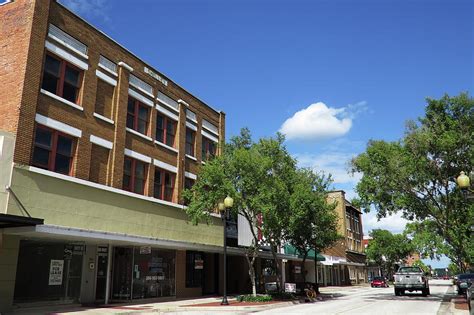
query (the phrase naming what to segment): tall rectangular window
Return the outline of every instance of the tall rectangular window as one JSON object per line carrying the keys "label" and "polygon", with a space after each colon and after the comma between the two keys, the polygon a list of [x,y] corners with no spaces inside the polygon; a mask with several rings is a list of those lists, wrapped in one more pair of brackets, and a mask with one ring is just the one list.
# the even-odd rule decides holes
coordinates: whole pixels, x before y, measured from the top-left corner
{"label": "tall rectangular window", "polygon": [[33,154],[32,165],[35,166],[56,172],[68,175],[70,174],[72,168],[73,146],[73,138],[57,131],[38,125],[36,129]]}
{"label": "tall rectangular window", "polygon": [[202,160],[208,160],[216,155],[216,143],[209,139],[205,137],[202,137]]}
{"label": "tall rectangular window", "polygon": [[154,197],[158,199],[173,202],[173,196],[175,180],[175,174],[155,167],[154,191]]}
{"label": "tall rectangular window", "polygon": [[43,89],[59,96],[73,103],[78,103],[82,75],[83,71],[65,61],[51,55],[47,53],[43,70],[42,89]]}
{"label": "tall rectangular window", "polygon": [[195,131],[192,130],[188,128],[186,128],[186,133],[185,152],[186,154],[191,156],[195,156]]}
{"label": "tall rectangular window", "polygon": [[149,134],[148,133],[149,110],[148,107],[137,100],[129,96],[127,110],[127,119],[126,126],[129,128],[139,132],[145,135]]}
{"label": "tall rectangular window", "polygon": [[176,133],[177,125],[176,121],[166,116],[162,115],[158,113],[157,115],[156,136],[156,140],[165,144],[171,147],[175,147],[175,137]]}
{"label": "tall rectangular window", "polygon": [[134,192],[140,194],[144,194],[146,179],[146,169],[147,171],[146,163],[129,157],[125,157],[124,161],[123,184],[123,189],[129,191]]}

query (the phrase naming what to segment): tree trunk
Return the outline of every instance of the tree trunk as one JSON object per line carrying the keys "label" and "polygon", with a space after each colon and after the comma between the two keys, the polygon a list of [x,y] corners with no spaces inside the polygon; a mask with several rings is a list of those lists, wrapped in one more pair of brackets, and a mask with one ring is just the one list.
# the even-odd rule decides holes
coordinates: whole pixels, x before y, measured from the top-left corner
{"label": "tree trunk", "polygon": [[279,261],[276,255],[277,254],[276,251],[277,246],[273,245],[272,244],[271,249],[273,258],[275,263],[277,282],[277,290],[280,294],[281,290],[281,279],[280,266]]}
{"label": "tree trunk", "polygon": [[256,286],[256,279],[255,274],[256,276],[254,265],[256,258],[256,250],[254,247],[250,252],[246,252],[245,256],[247,261],[249,270],[248,272],[252,287],[252,295],[255,296],[257,295]]}
{"label": "tree trunk", "polygon": [[319,293],[319,281],[318,277],[317,262],[317,252],[315,248],[314,268],[315,274],[315,290],[318,295]]}
{"label": "tree trunk", "polygon": [[306,274],[305,263],[308,253],[306,250],[304,253],[302,264],[301,270],[303,277],[303,282],[306,283]]}

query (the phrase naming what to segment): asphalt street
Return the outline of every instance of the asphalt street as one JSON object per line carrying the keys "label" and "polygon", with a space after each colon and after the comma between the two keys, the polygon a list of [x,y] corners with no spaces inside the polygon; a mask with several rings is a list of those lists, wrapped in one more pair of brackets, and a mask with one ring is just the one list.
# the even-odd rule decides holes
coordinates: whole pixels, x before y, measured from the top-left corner
{"label": "asphalt street", "polygon": [[[431,280],[430,285],[431,295],[427,297],[423,297],[419,292],[408,293],[403,296],[395,296],[393,287],[385,288],[356,287],[352,288],[347,288],[338,292],[334,291],[333,298],[313,303],[309,303],[263,311],[257,314],[364,314],[452,314],[449,305],[443,304],[443,299],[448,290],[452,291],[451,281],[445,280]],[[456,314],[468,314],[468,311],[456,311]]]}

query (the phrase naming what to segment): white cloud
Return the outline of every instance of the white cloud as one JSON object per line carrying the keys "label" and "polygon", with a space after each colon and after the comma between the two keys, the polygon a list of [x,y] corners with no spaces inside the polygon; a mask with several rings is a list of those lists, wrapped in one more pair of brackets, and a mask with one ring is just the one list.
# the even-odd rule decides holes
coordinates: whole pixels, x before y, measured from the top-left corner
{"label": "white cloud", "polygon": [[59,2],[77,14],[84,17],[96,17],[101,19],[106,22],[111,21],[107,14],[108,8],[107,1],[105,0],[60,0]]}
{"label": "white cloud", "polygon": [[285,121],[279,131],[286,135],[288,140],[319,140],[339,137],[345,134],[351,129],[353,119],[360,113],[367,110],[366,101],[354,104],[350,104],[345,107],[339,108],[332,108],[321,102],[312,104],[306,108],[299,111]]}
{"label": "white cloud", "polygon": [[342,184],[351,183],[355,185],[360,179],[361,175],[357,173],[353,175],[349,173],[348,162],[356,155],[355,153],[333,152],[330,152],[317,155],[315,154],[296,154],[294,155],[297,160],[300,167],[307,167],[312,169],[317,172],[323,172],[326,174],[331,174],[334,182],[334,184]]}
{"label": "white cloud", "polygon": [[390,231],[393,233],[400,233],[404,230],[406,225],[409,221],[403,218],[400,212],[395,214],[379,220],[377,219],[375,210],[372,210],[371,212],[364,214],[362,219],[364,231],[365,236],[369,234],[367,233],[374,229],[385,229]]}

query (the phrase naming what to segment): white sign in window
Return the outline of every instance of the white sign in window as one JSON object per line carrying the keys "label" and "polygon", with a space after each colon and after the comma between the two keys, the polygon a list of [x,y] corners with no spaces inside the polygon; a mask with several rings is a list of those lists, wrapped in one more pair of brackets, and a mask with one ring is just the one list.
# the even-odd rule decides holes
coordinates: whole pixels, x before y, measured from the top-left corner
{"label": "white sign in window", "polygon": [[63,272],[64,266],[64,260],[51,260],[50,265],[49,281],[49,285],[62,285]]}

